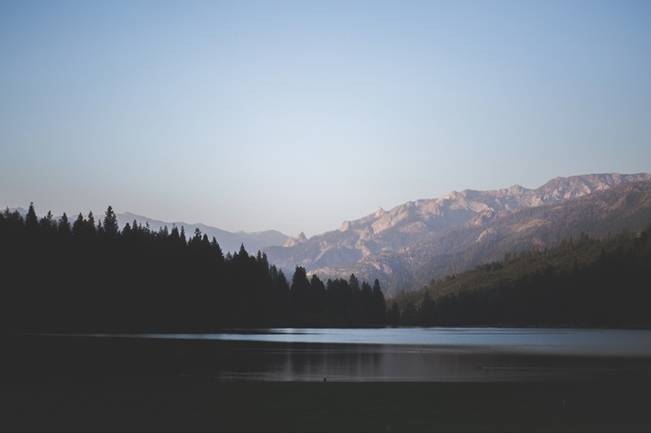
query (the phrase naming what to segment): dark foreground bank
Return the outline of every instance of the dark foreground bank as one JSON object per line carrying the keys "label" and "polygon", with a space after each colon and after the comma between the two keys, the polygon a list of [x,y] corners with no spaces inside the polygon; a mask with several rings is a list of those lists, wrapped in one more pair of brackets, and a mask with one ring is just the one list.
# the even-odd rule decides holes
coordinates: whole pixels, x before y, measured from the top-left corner
{"label": "dark foreground bank", "polygon": [[578,385],[566,383],[404,383],[209,383],[167,378],[157,381],[98,381],[74,384],[50,382],[17,386],[3,386],[0,394],[1,430],[23,431],[346,431],[650,431],[649,384],[633,383],[585,383]]}
{"label": "dark foreground bank", "polygon": [[[260,355],[248,347],[227,346],[216,351],[210,342],[194,342],[114,340],[95,340],[84,338],[15,337],[2,339],[0,398],[0,431],[391,431],[651,431],[651,413],[648,402],[651,396],[651,381],[643,368],[647,361],[633,360],[637,368],[613,371],[602,368],[603,374],[558,376],[532,381],[444,382],[274,382],[221,380],[214,373],[220,357],[237,356],[226,363],[237,361],[245,364]],[[603,360],[604,365],[620,363],[617,359]]]}

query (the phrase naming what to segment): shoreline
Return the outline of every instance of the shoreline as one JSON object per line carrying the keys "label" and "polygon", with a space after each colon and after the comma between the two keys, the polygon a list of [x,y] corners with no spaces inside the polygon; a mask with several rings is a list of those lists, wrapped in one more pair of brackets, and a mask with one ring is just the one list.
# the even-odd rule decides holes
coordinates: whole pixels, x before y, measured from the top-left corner
{"label": "shoreline", "polygon": [[23,384],[0,389],[0,430],[43,431],[302,431],[548,431],[650,431],[651,419],[647,406],[648,383],[616,383],[612,382],[572,383],[310,383],[284,382],[208,382],[191,378],[144,380],[103,379],[80,383],[58,382]]}

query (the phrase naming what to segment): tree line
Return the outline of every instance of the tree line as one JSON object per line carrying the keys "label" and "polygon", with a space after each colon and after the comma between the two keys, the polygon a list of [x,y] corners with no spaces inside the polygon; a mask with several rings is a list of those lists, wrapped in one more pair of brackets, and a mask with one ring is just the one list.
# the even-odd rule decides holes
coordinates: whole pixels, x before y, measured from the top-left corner
{"label": "tree line", "polygon": [[400,294],[391,305],[388,315],[388,322],[416,326],[528,326],[624,327],[639,328],[651,328],[651,226],[639,233],[623,233],[603,239],[595,239],[583,234],[577,239],[568,239],[551,248],[505,255],[502,261],[487,263],[467,272],[451,275],[439,281],[434,281],[420,291]]}
{"label": "tree line", "polygon": [[155,232],[135,221],[120,228],[113,210],[110,206],[97,222],[92,212],[85,216],[80,213],[72,222],[65,213],[58,220],[50,213],[39,219],[31,203],[25,216],[6,210],[0,214],[0,255],[2,286],[0,290],[0,323],[4,331],[82,332],[206,331],[238,327],[300,326],[381,326],[385,324],[385,299],[378,280],[372,285],[351,275],[349,279],[329,279],[324,282],[315,275],[309,276],[304,268],[297,266],[290,282],[279,268],[270,264],[264,253],[249,254],[243,244],[238,252],[223,254],[217,241],[198,231],[186,236],[183,227],[163,228]]}
{"label": "tree line", "polygon": [[24,217],[16,211],[0,212],[0,330],[84,332],[208,331],[229,328],[252,327],[471,326],[554,326],[651,327],[651,227],[639,233],[625,233],[599,240],[583,235],[562,242],[555,247],[506,255],[502,261],[488,263],[431,283],[420,291],[403,293],[386,303],[378,280],[372,285],[355,277],[321,280],[298,265],[290,281],[263,253],[249,254],[243,245],[238,252],[224,254],[216,241],[197,231],[188,236],[180,226],[153,231],[135,221],[120,229],[111,206],[97,222],[92,213],[70,221],[66,214],[56,220],[50,212],[39,220],[32,204]]}

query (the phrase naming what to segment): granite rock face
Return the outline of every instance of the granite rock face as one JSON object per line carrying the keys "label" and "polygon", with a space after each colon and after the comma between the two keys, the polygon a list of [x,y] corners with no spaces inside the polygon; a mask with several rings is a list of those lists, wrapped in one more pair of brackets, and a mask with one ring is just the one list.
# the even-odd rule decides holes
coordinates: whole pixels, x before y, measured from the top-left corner
{"label": "granite rock face", "polygon": [[[574,234],[554,220],[555,214],[547,208],[557,206],[564,208],[571,203],[586,197],[595,197],[581,203],[586,215],[575,215],[574,228],[587,232],[592,231],[588,221],[593,220],[599,194],[612,190],[623,197],[633,193],[627,186],[651,184],[651,173],[627,174],[608,173],[555,178],[538,188],[530,189],[518,185],[491,191],[466,190],[459,192],[455,191],[438,198],[411,201],[387,210],[381,209],[360,219],[344,222],[338,229],[305,239],[305,236],[288,240],[284,245],[265,248],[271,262],[290,272],[296,265],[304,266],[310,272],[325,277],[347,277],[352,272],[365,279],[379,278],[389,292],[404,289],[416,289],[430,280],[451,272],[458,272],[504,253],[505,246],[500,244],[505,237],[516,237],[522,241],[508,244],[516,249],[546,246],[555,239],[549,232]],[[550,211],[535,218],[526,217],[534,209],[546,209]],[[617,204],[612,210],[600,209],[603,216],[618,211]],[[645,203],[639,203],[639,211],[644,213]],[[485,245],[481,253],[476,252],[478,245]],[[465,252],[469,256],[465,259],[459,259]],[[535,236],[540,232],[546,232],[545,236]]]}

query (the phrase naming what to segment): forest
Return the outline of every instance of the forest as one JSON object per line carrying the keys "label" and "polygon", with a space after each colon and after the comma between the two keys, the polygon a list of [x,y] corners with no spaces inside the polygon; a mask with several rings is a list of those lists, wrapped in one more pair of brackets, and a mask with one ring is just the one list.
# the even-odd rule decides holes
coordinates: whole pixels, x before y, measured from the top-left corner
{"label": "forest", "polygon": [[198,231],[187,237],[182,226],[155,231],[134,221],[120,229],[111,206],[97,223],[92,213],[70,221],[66,214],[56,220],[50,212],[39,220],[32,204],[25,216],[6,210],[0,214],[0,258],[2,278],[0,293],[0,330],[17,332],[204,332],[229,328],[279,327],[472,326],[554,326],[651,328],[651,226],[640,233],[623,233],[598,240],[584,234],[551,247],[508,254],[500,261],[484,264],[472,270],[447,276],[418,291],[403,293],[386,302],[378,280],[372,285],[355,277],[323,281],[298,265],[290,280],[260,252],[249,254],[243,245],[237,253],[224,254],[217,242]]}
{"label": "forest", "polygon": [[525,326],[612,327],[651,328],[651,225],[646,230],[636,233],[623,233],[597,240],[582,233],[577,239],[567,239],[553,247],[506,254],[503,260],[481,265],[472,270],[450,275],[440,281],[433,281],[420,291],[400,294],[389,306],[388,322],[412,326]]}
{"label": "forest", "polygon": [[0,257],[2,281],[0,292],[0,329],[6,332],[141,332],[167,331],[202,332],[227,328],[327,326],[331,327],[380,326],[385,324],[385,300],[378,281],[371,285],[355,278],[321,281],[316,275],[308,276],[304,268],[297,267],[290,281],[261,253],[249,254],[243,245],[237,253],[224,255],[217,242],[198,231],[186,237],[183,227],[164,228],[156,232],[135,222],[119,228],[114,211],[110,207],[98,222],[91,212],[86,216],[80,214],[71,222],[65,213],[57,220],[50,212],[39,220],[32,204],[24,217],[7,209],[0,216]]}

